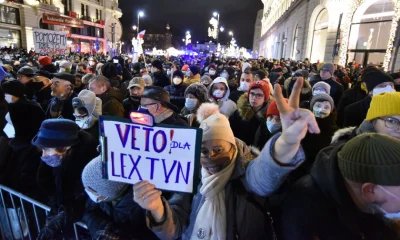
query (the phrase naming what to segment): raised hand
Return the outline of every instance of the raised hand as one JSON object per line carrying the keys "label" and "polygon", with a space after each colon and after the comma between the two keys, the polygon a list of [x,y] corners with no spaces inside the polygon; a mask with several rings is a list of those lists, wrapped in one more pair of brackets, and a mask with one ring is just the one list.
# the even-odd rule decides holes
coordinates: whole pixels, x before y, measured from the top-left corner
{"label": "raised hand", "polygon": [[153,217],[156,221],[160,221],[163,218],[164,214],[164,207],[162,202],[161,197],[162,192],[156,189],[155,190],[155,185],[149,183],[149,182],[145,181],[141,181],[133,186],[134,196],[134,201],[137,203],[144,209],[151,211]]}
{"label": "raised hand", "polygon": [[282,90],[279,84],[275,84],[275,95],[278,109],[279,109],[282,126],[282,134],[275,143],[274,150],[276,160],[283,164],[288,164],[296,154],[300,145],[301,140],[305,137],[307,131],[316,134],[320,133],[320,130],[314,116],[310,110],[299,108],[301,90],[304,80],[302,77],[298,77],[292,91],[287,104],[282,95]]}

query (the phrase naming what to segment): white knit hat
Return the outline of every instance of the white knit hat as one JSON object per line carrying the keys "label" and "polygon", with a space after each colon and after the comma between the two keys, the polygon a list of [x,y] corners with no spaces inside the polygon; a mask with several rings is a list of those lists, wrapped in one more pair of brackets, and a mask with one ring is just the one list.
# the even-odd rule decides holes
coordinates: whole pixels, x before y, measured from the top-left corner
{"label": "white knit hat", "polygon": [[218,105],[211,103],[203,103],[197,111],[197,119],[201,126],[199,127],[203,129],[203,137],[202,141],[213,140],[223,140],[227,141],[236,146],[235,138],[230,125],[229,121],[226,116],[220,113]]}

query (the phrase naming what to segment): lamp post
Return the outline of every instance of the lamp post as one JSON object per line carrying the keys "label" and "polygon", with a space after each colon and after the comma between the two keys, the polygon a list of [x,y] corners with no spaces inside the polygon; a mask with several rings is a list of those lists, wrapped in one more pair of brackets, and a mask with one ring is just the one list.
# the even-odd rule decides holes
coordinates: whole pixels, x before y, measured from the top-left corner
{"label": "lamp post", "polygon": [[[217,31],[216,37],[216,41],[218,45],[219,34],[219,31],[218,26],[220,22],[220,14],[218,12],[215,12],[214,11],[213,16],[217,18],[217,26],[215,30]],[[222,32],[224,30],[220,31]],[[222,28],[223,30],[223,27],[221,27]]]}
{"label": "lamp post", "polygon": [[144,16],[144,12],[143,11],[139,11],[138,15],[137,16],[138,21],[137,22],[137,30],[139,33],[139,27],[140,17],[143,17]]}
{"label": "lamp post", "polygon": [[232,31],[231,32],[230,30],[229,35],[232,36],[232,40],[233,39],[233,35],[234,35]]}

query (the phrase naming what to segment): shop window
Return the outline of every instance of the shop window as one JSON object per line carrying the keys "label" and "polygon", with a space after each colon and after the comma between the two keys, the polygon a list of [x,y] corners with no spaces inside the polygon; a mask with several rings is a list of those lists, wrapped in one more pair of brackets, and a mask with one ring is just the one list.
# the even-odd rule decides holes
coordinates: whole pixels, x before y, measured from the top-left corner
{"label": "shop window", "polygon": [[21,47],[21,36],[20,31],[16,30],[12,30],[0,28],[0,47],[4,47],[19,48]]}
{"label": "shop window", "polygon": [[311,62],[314,63],[319,62],[317,61],[323,62],[324,60],[325,50],[327,38],[329,18],[328,12],[326,9],[322,9],[324,10],[321,10],[317,17],[315,22],[312,41],[311,50]]}

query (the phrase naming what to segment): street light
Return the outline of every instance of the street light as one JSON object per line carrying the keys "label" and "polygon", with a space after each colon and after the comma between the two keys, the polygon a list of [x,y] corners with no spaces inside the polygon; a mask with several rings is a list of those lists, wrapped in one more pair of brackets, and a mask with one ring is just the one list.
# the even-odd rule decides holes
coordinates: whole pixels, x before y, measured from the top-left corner
{"label": "street light", "polygon": [[137,18],[138,18],[137,25],[138,23],[137,28],[138,33],[139,31],[139,27],[140,17],[144,17],[144,12],[143,11],[139,11]]}
{"label": "street light", "polygon": [[185,39],[182,39],[183,42],[185,42]]}
{"label": "street light", "polygon": [[187,31],[186,34],[189,35],[190,33],[190,31]]}
{"label": "street light", "polygon": [[225,30],[223,26],[220,27],[220,32],[223,32]]}
{"label": "street light", "polygon": [[229,35],[233,37],[233,32],[231,31],[230,30]]}
{"label": "street light", "polygon": [[135,31],[137,30],[137,26],[135,25],[131,28]]}

